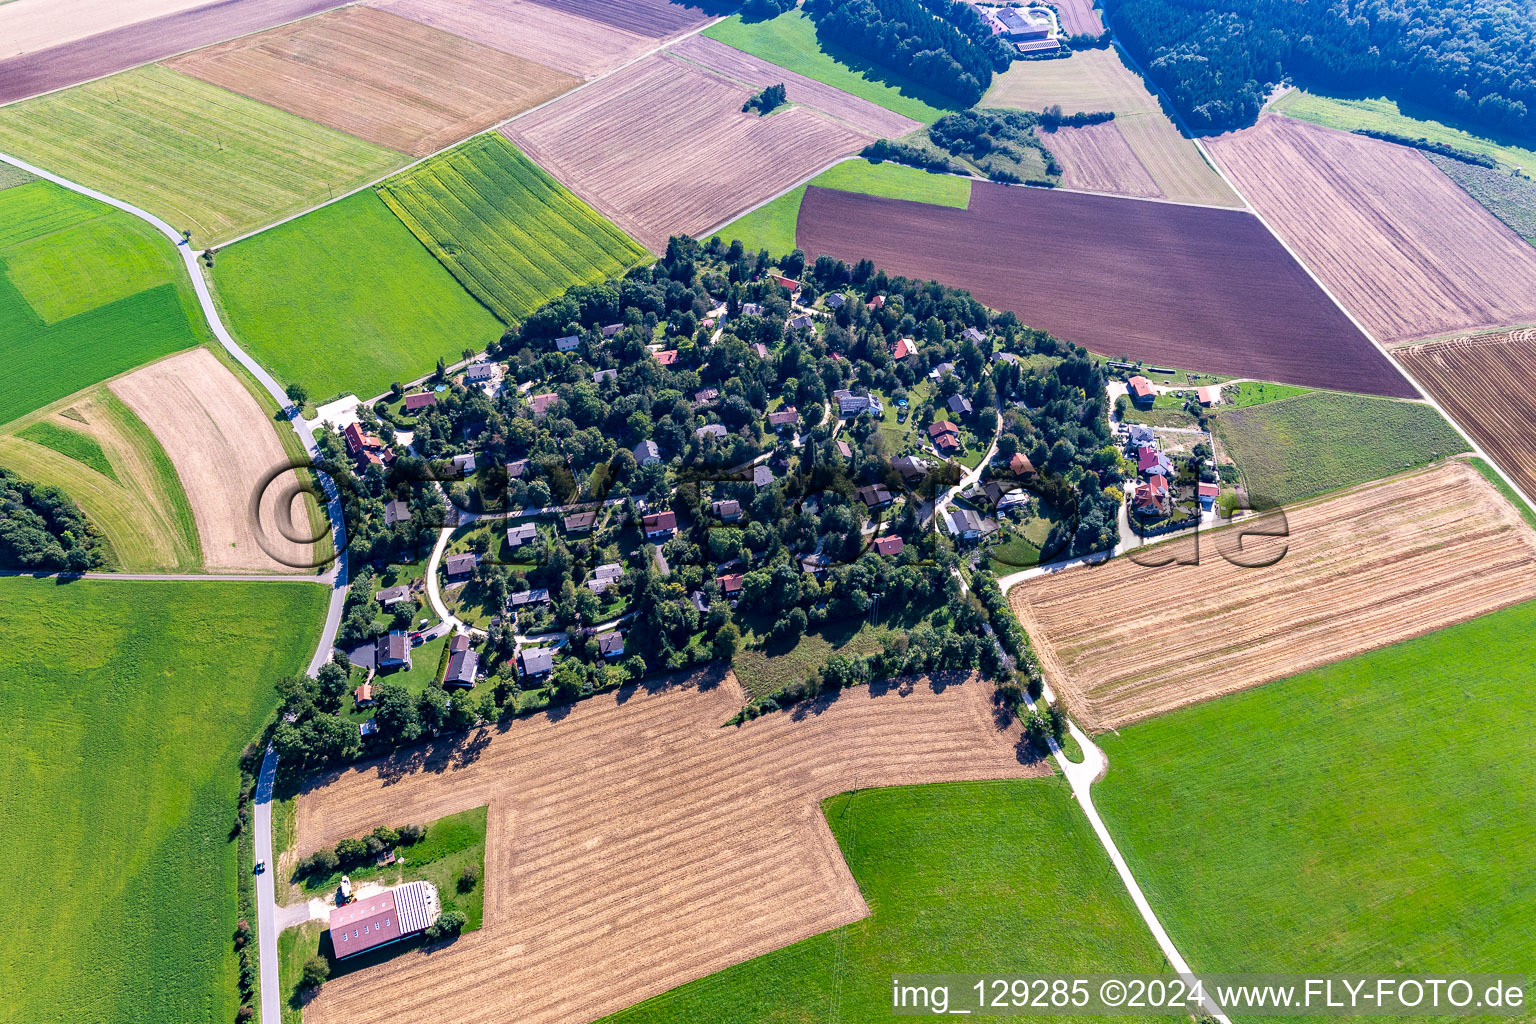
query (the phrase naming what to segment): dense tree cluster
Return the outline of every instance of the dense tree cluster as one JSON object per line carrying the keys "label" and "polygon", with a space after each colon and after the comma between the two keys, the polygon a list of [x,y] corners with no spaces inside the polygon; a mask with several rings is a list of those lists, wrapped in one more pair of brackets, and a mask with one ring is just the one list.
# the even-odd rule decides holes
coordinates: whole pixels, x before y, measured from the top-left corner
{"label": "dense tree cluster", "polygon": [[786,86],[782,83],[778,83],[766,87],[747,101],[742,108],[742,112],[750,112],[756,110],[762,115],[767,115],[786,103],[787,99]]}
{"label": "dense tree cluster", "polygon": [[0,467],[0,567],[27,570],[81,572],[101,566],[106,558],[104,545],[81,511],[63,491],[55,487],[26,481]]}
{"label": "dense tree cluster", "polygon": [[[1043,122],[1040,114],[1008,109],[974,109],[946,115],[938,119],[928,130],[929,139],[953,154],[963,155],[994,180],[1017,183],[1022,180],[1014,169],[1031,161],[1028,153],[1033,152],[1044,162],[1047,175],[1059,177],[1061,170],[1054,157],[1036,135],[1035,128]],[[1051,184],[1051,182],[1031,180],[1030,184]]]}
{"label": "dense tree cluster", "polygon": [[993,34],[970,4],[941,0],[808,0],[803,9],[816,21],[821,39],[896,71],[967,106],[977,103],[990,85],[993,72],[1007,69],[1014,56],[1013,48]]}
{"label": "dense tree cluster", "polygon": [[1111,26],[1195,128],[1240,128],[1255,119],[1271,86],[1287,77],[1322,90],[1381,93],[1420,104],[1440,114],[1497,131],[1520,133],[1536,128],[1536,4],[1526,0],[1503,4],[1461,5],[1414,0],[1114,0],[1109,6]]}

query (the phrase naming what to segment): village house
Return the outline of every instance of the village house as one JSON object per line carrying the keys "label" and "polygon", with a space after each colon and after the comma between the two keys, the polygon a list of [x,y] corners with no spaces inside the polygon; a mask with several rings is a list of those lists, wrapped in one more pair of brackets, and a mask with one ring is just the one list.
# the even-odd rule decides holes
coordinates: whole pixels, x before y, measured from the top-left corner
{"label": "village house", "polygon": [[403,668],[407,670],[411,669],[411,647],[408,635],[404,631],[393,630],[376,640],[375,661],[375,668],[381,671],[386,669]]}
{"label": "village house", "polygon": [[1212,511],[1219,496],[1220,486],[1215,483],[1200,482],[1197,486],[1197,494],[1199,502],[1203,511],[1208,512]]}
{"label": "village house", "polygon": [[361,463],[373,462],[386,464],[393,461],[394,453],[378,436],[365,433],[357,422],[352,422],[344,428],[343,435],[348,453]]}
{"label": "village house", "polygon": [[348,958],[417,935],[429,928],[441,915],[441,907],[436,889],[429,881],[414,881],[336,906],[329,914],[329,934],[334,955],[338,959]]}
{"label": "village house", "polygon": [[939,420],[929,426],[928,431],[931,441],[941,453],[947,454],[960,449],[961,445],[958,425],[949,420]]}
{"label": "village house", "polygon": [[413,414],[436,403],[436,394],[430,391],[404,395],[403,408],[406,413]]}
{"label": "village house", "polygon": [[787,426],[792,426],[798,422],[798,410],[792,406],[787,406],[781,409],[768,413],[767,419],[770,426],[777,430]]}
{"label": "village house", "polygon": [[926,474],[927,466],[924,462],[912,456],[902,455],[891,460],[891,465],[905,480],[910,481],[920,478]]}
{"label": "village house", "polygon": [[839,402],[839,412],[842,417],[855,416],[865,412],[878,416],[883,415],[883,407],[879,400],[870,394],[856,394],[846,389],[841,389],[834,392],[833,397]]}
{"label": "village house", "polygon": [[617,381],[618,371],[614,368],[596,370],[592,376],[592,382],[599,385],[605,381]]}
{"label": "village house", "polygon": [[673,511],[664,511],[647,515],[642,518],[643,531],[647,540],[654,540],[672,536],[676,529],[676,517]]}
{"label": "village house", "polygon": [[1214,406],[1222,402],[1222,390],[1219,385],[1203,386],[1196,389],[1197,398],[1201,406],[1206,407]]}
{"label": "village house", "polygon": [[450,555],[444,559],[445,572],[450,580],[463,577],[472,573],[478,564],[478,556],[473,552],[465,552],[465,553]]}
{"label": "village house", "polygon": [[408,599],[410,595],[410,590],[408,586],[401,585],[387,588],[378,591],[375,596],[376,601],[382,606],[388,608]]}
{"label": "village house", "polygon": [[528,470],[530,463],[529,459],[525,458],[508,462],[505,465],[506,472],[509,480],[521,479]]}
{"label": "village house", "polygon": [[514,608],[550,603],[551,599],[547,588],[535,588],[530,590],[515,592],[510,596],[509,605]]}
{"label": "village house", "polygon": [[901,360],[917,354],[917,347],[911,338],[899,338],[895,344],[893,351],[893,358],[897,360]]}
{"label": "village house", "polygon": [[678,358],[678,351],[673,349],[657,351],[653,353],[653,357],[660,365],[669,367],[675,364]]}
{"label": "village house", "polygon": [[614,323],[603,326],[601,331],[603,338],[612,338],[621,330],[623,325],[619,323]]}
{"label": "village house", "polygon": [[713,513],[724,522],[732,523],[738,521],[741,517],[742,513],[739,501],[735,499],[713,501],[711,508]]}
{"label": "village house", "polygon": [[946,373],[953,374],[954,370],[954,364],[950,362],[942,362],[931,369],[928,374],[929,379],[936,382],[941,380]]}
{"label": "village house", "polygon": [[594,527],[598,514],[595,510],[570,514],[563,518],[563,528],[568,535],[575,535],[589,532]]}
{"label": "village house", "polygon": [[654,440],[643,440],[633,448],[633,454],[638,466],[642,466],[661,461],[659,445]]}
{"label": "village house", "polygon": [[891,557],[898,555],[904,550],[904,540],[898,536],[881,536],[873,539],[873,548],[878,554]]}
{"label": "village house", "polygon": [[550,407],[558,401],[558,396],[554,393],[541,393],[531,397],[529,401],[530,407],[535,417],[541,417],[545,415]]}
{"label": "village house", "polygon": [[857,496],[870,510],[887,507],[893,502],[894,496],[888,489],[880,485],[871,485],[862,487],[856,489]]}
{"label": "village house", "polygon": [[1030,495],[1025,490],[1014,488],[1002,494],[996,502],[996,507],[999,512],[1006,511],[1011,509],[1027,507],[1030,501]]}
{"label": "village house", "polygon": [[612,630],[598,635],[596,639],[600,655],[605,658],[614,658],[622,656],[624,652],[624,634],[616,630]]}
{"label": "village house", "polygon": [[514,549],[533,543],[537,540],[537,527],[535,523],[530,522],[516,525],[507,529],[506,534],[507,547]]}
{"label": "village house", "polygon": [[769,352],[765,345],[761,343],[754,343],[752,349],[759,359],[766,360],[769,358]]}
{"label": "village house", "polygon": [[963,508],[951,508],[945,513],[944,518],[948,531],[953,538],[964,541],[975,541],[982,537],[984,529],[981,517],[974,510]]}
{"label": "village house", "polygon": [[841,439],[836,440],[836,446],[839,453],[844,459],[852,459],[852,450],[848,443]]}
{"label": "village house", "polygon": [[694,404],[698,407],[704,407],[719,400],[719,393],[718,389],[711,387],[706,387],[696,392],[694,396]]}
{"label": "village house", "polygon": [[732,600],[733,606],[736,595],[740,594],[744,574],[738,573],[716,576],[716,582],[719,586],[723,595]]}
{"label": "village house", "polygon": [[770,275],[770,280],[790,293],[791,302],[795,300],[801,288],[800,282],[796,280],[778,275]]}
{"label": "village house", "polygon": [[372,706],[375,702],[372,684],[364,682],[353,690],[354,706],[359,709]]}
{"label": "village house", "polygon": [[469,384],[485,383],[494,379],[495,374],[494,365],[490,363],[482,362],[472,364],[465,370],[465,381]]}
{"label": "village house", "polygon": [[1030,459],[1024,453],[1016,453],[1009,461],[1009,469],[1016,477],[1027,480],[1038,475],[1036,470]]}
{"label": "village house", "polygon": [[866,304],[867,308],[872,310],[881,309],[885,304],[885,295],[876,295]]}
{"label": "village house", "polygon": [[761,489],[772,484],[774,478],[772,472],[768,466],[764,464],[759,464],[754,467],[752,480],[755,487]]}
{"label": "village house", "polygon": [[741,307],[741,316],[761,316],[763,310],[760,304],[753,302],[744,302]]}
{"label": "village house", "polygon": [[962,415],[970,415],[972,412],[972,405],[970,401],[959,394],[950,397],[947,403],[948,410],[953,414]]}
{"label": "village house", "polygon": [[529,648],[523,650],[520,655],[523,674],[530,677],[545,675],[552,671],[554,652],[551,648]]}
{"label": "village house", "polygon": [[729,432],[723,424],[716,423],[708,424],[696,429],[695,433],[697,437],[713,437],[721,439],[725,438]]}
{"label": "village house", "polygon": [[1138,484],[1134,497],[1134,510],[1139,515],[1147,517],[1163,517],[1170,513],[1170,497],[1167,479],[1161,475],[1153,475],[1146,481]]}
{"label": "village house", "polygon": [[968,327],[962,333],[962,338],[975,344],[981,344],[985,339],[985,333],[974,327]]}
{"label": "village house", "polygon": [[800,314],[789,319],[786,324],[787,329],[791,331],[804,330],[809,330],[815,322],[810,314]]}
{"label": "village house", "polygon": [[475,472],[477,467],[476,458],[472,452],[453,456],[452,461],[455,470],[462,474],[466,475]]}
{"label": "village house", "polygon": [[1150,406],[1155,400],[1155,392],[1151,384],[1144,376],[1136,375],[1130,378],[1128,382],[1128,392],[1132,401],[1139,406]]}
{"label": "village house", "polygon": [[1171,461],[1166,454],[1160,452],[1157,448],[1144,446],[1138,449],[1137,457],[1138,473],[1145,475],[1156,475],[1167,476],[1172,474],[1173,466]]}
{"label": "village house", "polygon": [[580,346],[580,338],[574,335],[562,337],[555,339],[555,345],[558,352],[564,353],[573,351]]}
{"label": "village house", "polygon": [[1129,426],[1128,431],[1129,444],[1133,448],[1139,448],[1145,446],[1156,446],[1156,435],[1154,430],[1149,426],[1134,424]]}
{"label": "village house", "polygon": [[469,638],[463,634],[458,634],[450,644],[450,652],[443,682],[444,687],[474,688],[478,671],[478,653],[469,647]]}
{"label": "village house", "polygon": [[841,309],[846,303],[846,299],[843,294],[834,292],[826,296],[825,302],[828,308],[834,310]]}
{"label": "village house", "polygon": [[384,521],[387,526],[408,521],[411,517],[409,506],[406,502],[399,500],[391,500],[384,505]]}

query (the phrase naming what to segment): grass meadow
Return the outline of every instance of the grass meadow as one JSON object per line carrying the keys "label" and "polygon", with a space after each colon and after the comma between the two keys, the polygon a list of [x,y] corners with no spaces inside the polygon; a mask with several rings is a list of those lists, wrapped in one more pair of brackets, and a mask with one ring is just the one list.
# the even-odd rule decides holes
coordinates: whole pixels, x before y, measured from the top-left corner
{"label": "grass meadow", "polygon": [[1436,166],[1498,219],[1528,242],[1536,246],[1536,183],[1529,178],[1514,175],[1506,170],[1486,167],[1434,154],[1425,154]]}
{"label": "grass meadow", "polygon": [[62,426],[48,420],[40,420],[17,432],[17,436],[50,449],[106,477],[115,483],[121,483],[100,443],[94,438],[77,430]]}
{"label": "grass meadow", "polygon": [[822,808],[872,914],[868,917],[695,981],[604,1019],[604,1024],[739,1024],[749,1022],[877,1021],[891,1016],[891,974],[898,972],[1162,971],[1164,961],[1064,781],[1048,779],[958,783],[858,791],[829,798]]}
{"label": "grass meadow", "polygon": [[317,403],[351,391],[366,399],[386,390],[392,381],[408,381],[431,372],[440,356],[453,363],[465,347],[483,348],[501,334],[501,324],[445,270],[370,189],[230,246],[216,254],[213,275],[218,297],[241,344],[283,383],[301,382]]}
{"label": "grass meadow", "polygon": [[1416,118],[1404,113],[1396,102],[1383,98],[1339,99],[1309,93],[1302,90],[1293,90],[1283,95],[1266,109],[1326,127],[1347,131],[1363,128],[1389,132],[1413,138],[1424,138],[1491,157],[1506,167],[1522,167],[1528,174],[1536,174],[1536,149],[1507,144],[1433,120]]}
{"label": "grass meadow", "polygon": [[1246,408],[1309,393],[1311,389],[1295,385],[1257,381],[1243,381],[1229,388],[1224,388],[1222,406],[1228,408]]}
{"label": "grass meadow", "polygon": [[1,1019],[33,1023],[142,1020],[173,1024],[231,1022],[239,1005],[232,935],[236,920],[237,842],[230,836],[239,784],[237,757],[276,707],[275,678],[304,668],[325,613],[327,591],[307,584],[93,582],[0,578],[0,627],[8,651],[0,663],[0,741],[8,753],[0,762],[0,899],[7,907],[6,955],[0,958]]}
{"label": "grass meadow", "polygon": [[1176,712],[1099,737],[1111,765],[1094,799],[1155,911],[1194,969],[1210,971],[1338,971],[1407,974],[1517,970],[1536,961],[1536,864],[1536,764],[1528,755],[1536,736],[1536,705],[1530,698],[1528,639],[1536,630],[1536,603],[1528,603],[1317,670]]}
{"label": "grass meadow", "polygon": [[183,265],[170,242],[139,219],[46,181],[36,180],[0,191],[0,365],[7,369],[0,383],[0,425],[165,354],[192,347],[211,339]]}
{"label": "grass meadow", "polygon": [[505,323],[519,320],[574,285],[600,283],[652,258],[646,250],[548,175],[498,132],[479,136],[382,183],[377,190],[383,201],[457,280]]}
{"label": "grass meadow", "polygon": [[[964,209],[969,204],[971,180],[957,175],[936,174],[912,167],[886,162],[874,163],[861,159],[851,159],[831,167],[809,183],[817,186],[889,198],[902,199]],[[796,247],[797,221],[806,186],[800,186],[739,218],[717,233],[723,239],[741,241],[749,252],[766,249],[773,255],[786,255]]]}
{"label": "grass meadow", "polygon": [[1217,411],[1210,419],[1224,448],[1238,466],[1252,508],[1265,508],[1292,503],[1337,489],[1386,477],[1466,450],[1466,441],[1428,404],[1328,392],[1315,392],[1251,407]]}
{"label": "grass meadow", "polygon": [[148,65],[0,109],[0,148],[36,165],[150,211],[178,230],[188,230],[195,248],[216,245],[364,184],[404,163],[406,157],[157,65]]}
{"label": "grass meadow", "polygon": [[828,84],[915,120],[931,123],[957,107],[952,100],[852,53],[822,44],[813,21],[796,8],[765,21],[744,22],[737,13],[703,30],[704,35],[806,77]]}

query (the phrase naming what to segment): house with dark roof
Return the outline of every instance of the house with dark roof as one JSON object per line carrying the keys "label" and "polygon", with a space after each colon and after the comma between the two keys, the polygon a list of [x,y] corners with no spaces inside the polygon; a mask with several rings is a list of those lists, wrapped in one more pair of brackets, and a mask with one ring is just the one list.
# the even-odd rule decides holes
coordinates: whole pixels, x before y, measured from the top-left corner
{"label": "house with dark roof", "polygon": [[467,642],[464,649],[451,651],[443,681],[444,686],[471,689],[475,687],[478,670],[478,653],[468,647]]}
{"label": "house with dark roof", "polygon": [[753,483],[755,487],[760,489],[768,486],[773,483],[773,476],[772,472],[766,464],[757,464],[753,470]]}
{"label": "house with dark roof", "polygon": [[744,302],[741,307],[741,316],[761,316],[763,311],[761,304],[753,302]]}
{"label": "house with dark roof", "polygon": [[521,651],[520,658],[523,674],[527,676],[538,676],[547,674],[552,671],[554,651],[548,648],[528,648]]}
{"label": "house with dark roof", "polygon": [[985,340],[985,333],[974,327],[968,327],[962,333],[962,338],[975,344],[979,344]]}
{"label": "house with dark roof", "polygon": [[613,630],[598,635],[596,639],[600,655],[605,658],[615,658],[623,655],[625,647],[623,632]]}
{"label": "house with dark roof", "polygon": [[881,485],[870,485],[857,488],[856,493],[858,497],[871,510],[885,507],[891,504],[895,497],[888,489]]}
{"label": "house with dark roof", "polygon": [[514,608],[550,603],[550,595],[547,588],[536,588],[528,590],[516,592],[510,595],[509,605]]}
{"label": "house with dark roof", "polygon": [[727,429],[723,424],[717,423],[708,424],[696,429],[695,433],[699,438],[708,437],[713,437],[718,439],[722,439],[726,437],[728,433]]}
{"label": "house with dark roof", "polygon": [[952,508],[946,512],[944,517],[947,529],[951,536],[958,540],[971,541],[980,539],[984,531],[984,525],[979,514],[973,510],[964,508]]}
{"label": "house with dark roof", "polygon": [[718,401],[719,397],[719,392],[717,388],[711,387],[706,387],[695,392],[694,399],[694,405],[700,407],[708,405]]}
{"label": "house with dark roof", "polygon": [[786,324],[786,328],[791,331],[804,330],[809,330],[815,322],[810,314],[800,314],[789,319]]}
{"label": "house with dark roof", "polygon": [[376,593],[375,598],[378,603],[385,607],[390,607],[410,598],[410,587],[401,585],[382,589]]}
{"label": "house with dark roof", "polygon": [[520,479],[527,473],[530,465],[530,460],[526,458],[512,461],[506,463],[505,467],[509,480]]}
{"label": "house with dark roof", "polygon": [[905,480],[910,481],[920,478],[926,474],[927,466],[924,462],[912,456],[902,455],[891,460],[891,465]]}
{"label": "house with dark roof", "polygon": [[833,396],[838,402],[840,415],[846,417],[868,412],[875,416],[883,415],[883,407],[880,401],[875,396],[867,394],[855,394],[851,390],[843,389],[835,391]]}
{"label": "house with dark roof", "polygon": [[942,362],[929,370],[928,376],[931,380],[938,381],[942,378],[945,373],[954,373],[954,364],[951,362]]}
{"label": "house with dark roof", "polygon": [[947,403],[947,407],[951,413],[961,415],[970,415],[972,412],[972,403],[963,396],[957,394],[950,397]]}
{"label": "house with dark roof", "polygon": [[598,515],[597,511],[587,511],[570,514],[564,517],[563,526],[566,533],[572,535],[589,532],[595,525]]}
{"label": "house with dark roof", "polygon": [[408,521],[411,517],[409,505],[405,502],[400,500],[391,500],[385,504],[384,513],[385,522],[386,526]]}
{"label": "house with dark roof", "polygon": [[604,338],[612,338],[621,330],[623,325],[619,322],[602,326],[601,332]]}
{"label": "house with dark roof", "polygon": [[394,630],[376,640],[375,663],[376,669],[381,670],[397,668],[403,668],[407,670],[411,669],[411,649],[408,635],[404,631]]}
{"label": "house with dark roof", "polygon": [[656,442],[648,439],[642,441],[634,447],[633,454],[637,464],[641,466],[660,461],[660,449]]}
{"label": "house with dark roof", "polygon": [[1156,445],[1156,435],[1154,430],[1149,426],[1137,424],[1131,424],[1128,429],[1128,434],[1130,445],[1135,448]]}
{"label": "house with dark roof", "polygon": [[724,522],[735,522],[741,518],[742,512],[739,501],[735,499],[726,499],[712,502],[711,511]]}
{"label": "house with dark roof", "polygon": [[515,525],[506,530],[506,538],[508,547],[514,549],[533,543],[537,540],[537,527],[535,523],[529,522]]}
{"label": "house with dark roof", "polygon": [[445,571],[449,579],[466,576],[473,572],[478,563],[478,556],[473,552],[466,552],[458,554],[450,555],[443,560]]}
{"label": "house with dark roof", "polygon": [[846,304],[846,297],[841,293],[834,292],[825,296],[826,305],[834,311],[841,308]]}
{"label": "house with dark roof", "polygon": [[670,537],[676,530],[676,518],[675,513],[669,510],[643,516],[642,523],[643,531],[647,540],[654,540],[660,538]]}
{"label": "house with dark roof", "polygon": [[768,413],[767,418],[769,425],[777,430],[787,426],[792,426],[798,422],[799,417],[797,409],[793,406],[786,406],[778,410]]}

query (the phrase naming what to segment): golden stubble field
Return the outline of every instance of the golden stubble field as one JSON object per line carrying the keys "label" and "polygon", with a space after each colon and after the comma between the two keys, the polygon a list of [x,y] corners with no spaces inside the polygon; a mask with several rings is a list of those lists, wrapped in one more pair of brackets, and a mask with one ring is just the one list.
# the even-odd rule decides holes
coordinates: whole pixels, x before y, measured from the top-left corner
{"label": "golden stubble field", "polygon": [[[1010,603],[1036,644],[1047,674],[1081,722],[1095,731],[1113,728],[1178,707],[1284,677],[1451,625],[1536,596],[1536,534],[1488,481],[1466,462],[1455,461],[1285,511],[1288,538],[1244,540],[1241,561],[1264,562],[1283,548],[1284,556],[1268,567],[1242,567],[1221,556],[1219,548],[1233,549],[1232,529],[1212,531],[1201,538],[1199,563],[1151,568],[1123,556],[1097,568],[1079,568],[1029,580],[1010,591]],[[1194,541],[1185,538],[1143,549],[1142,556],[1192,556]]]}
{"label": "golden stubble field", "polygon": [[992,715],[992,684],[978,680],[936,686],[928,681],[848,690],[830,704],[765,716],[738,729],[721,727],[743,701],[733,675],[716,685],[688,683],[600,695],[550,716],[518,720],[503,731],[488,730],[459,750],[424,762],[369,763],[299,795],[296,838],[300,855],[380,825],[422,821],[488,803],[485,927],[431,953],[409,952],[381,965],[330,981],[305,1011],[306,1024],[385,1019],[407,1024],[452,1020],[461,1024],[580,1024],[718,970],[868,914],[819,806],[821,799],[852,788],[1047,775],[1047,765],[1019,761],[1017,725],[1000,727]]}
{"label": "golden stubble field", "polygon": [[1524,329],[1451,339],[1428,344],[1400,346],[1392,353],[1458,423],[1462,425],[1516,482],[1526,495],[1536,496],[1536,400],[1536,329]]}

